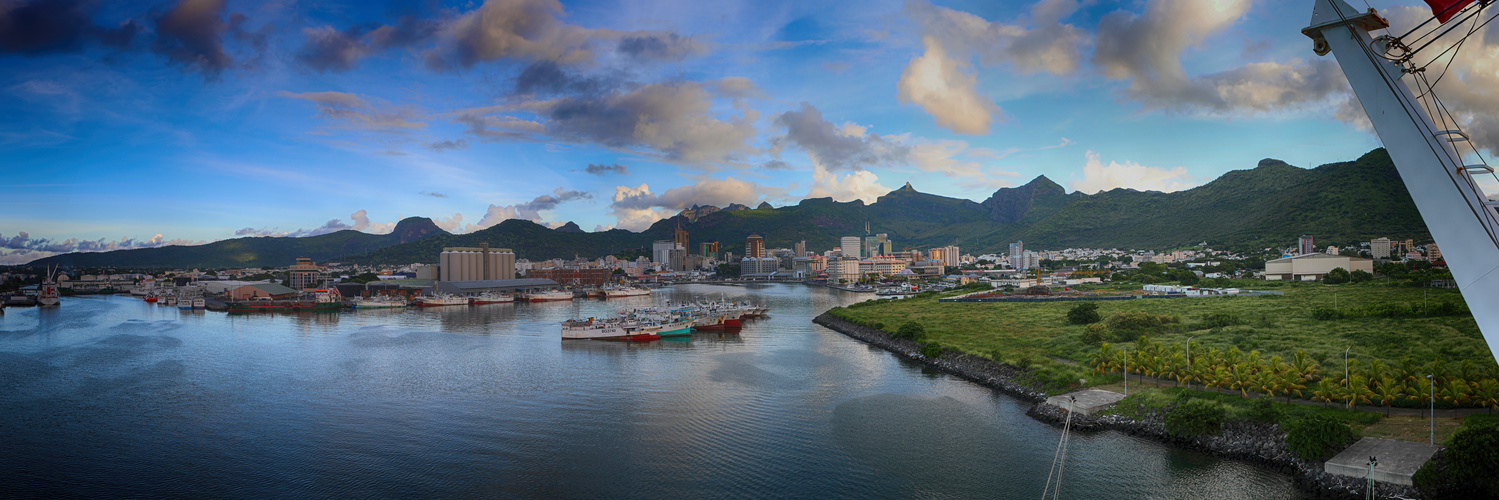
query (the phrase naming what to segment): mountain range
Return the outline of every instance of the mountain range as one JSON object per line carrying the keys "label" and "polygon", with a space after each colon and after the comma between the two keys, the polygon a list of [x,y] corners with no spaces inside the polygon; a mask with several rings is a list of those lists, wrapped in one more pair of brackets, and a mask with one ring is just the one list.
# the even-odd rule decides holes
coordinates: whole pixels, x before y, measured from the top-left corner
{"label": "mountain range", "polygon": [[754,208],[736,204],[725,208],[693,207],[637,233],[618,229],[588,234],[571,222],[555,229],[517,218],[468,234],[450,234],[420,216],[402,220],[390,235],[373,235],[346,230],[319,236],[296,238],[256,237],[225,240],[204,245],[57,255],[30,263],[95,267],[242,267],[290,265],[296,257],[375,264],[434,263],[443,247],[480,245],[514,249],[518,258],[540,259],[647,254],[652,241],[670,239],[678,226],[689,232],[689,242],[719,241],[721,250],[742,254],[746,235],[761,234],[768,248],[790,247],[803,240],[813,252],[831,249],[841,236],[863,236],[867,222],[872,232],[888,234],[896,250],[956,244],[972,255],[1006,251],[1006,243],[1021,240],[1031,249],[1085,248],[1164,249],[1207,243],[1214,248],[1243,250],[1292,247],[1299,235],[1314,235],[1318,244],[1349,245],[1381,236],[1430,242],[1430,235],[1387,153],[1381,147],[1357,159],[1304,170],[1273,159],[1261,160],[1255,168],[1232,171],[1200,187],[1171,193],[1117,189],[1091,194],[1071,192],[1042,175],[1019,187],[1001,188],[982,202],[922,193],[908,184],[869,203],[815,198],[775,209],[765,202]]}

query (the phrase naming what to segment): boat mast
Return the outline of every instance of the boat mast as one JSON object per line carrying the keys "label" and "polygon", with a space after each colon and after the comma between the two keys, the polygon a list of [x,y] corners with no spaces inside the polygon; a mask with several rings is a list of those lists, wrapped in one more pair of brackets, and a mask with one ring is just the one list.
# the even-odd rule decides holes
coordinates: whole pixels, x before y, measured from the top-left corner
{"label": "boat mast", "polygon": [[1310,25],[1301,32],[1314,40],[1314,51],[1320,56],[1332,51],[1389,154],[1434,239],[1440,244],[1441,252],[1494,357],[1499,360],[1499,220],[1494,209],[1499,202],[1490,202],[1471,175],[1494,172],[1485,165],[1465,165],[1453,143],[1469,140],[1460,130],[1440,130],[1402,78],[1408,74],[1402,65],[1379,55],[1385,41],[1376,42],[1369,32],[1390,26],[1372,9],[1362,13],[1341,0],[1316,0]]}

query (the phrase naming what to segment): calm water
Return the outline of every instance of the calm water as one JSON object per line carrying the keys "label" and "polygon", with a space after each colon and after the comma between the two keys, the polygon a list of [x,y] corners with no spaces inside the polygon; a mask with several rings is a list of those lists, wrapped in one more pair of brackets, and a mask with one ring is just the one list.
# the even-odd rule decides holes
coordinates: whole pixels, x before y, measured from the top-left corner
{"label": "calm water", "polygon": [[[60,309],[9,308],[0,321],[0,488],[4,496],[438,497],[477,496],[569,498],[806,497],[1036,498],[1040,495],[1060,432],[1023,415],[1030,405],[955,378],[928,371],[809,322],[818,311],[866,297],[798,285],[739,287],[692,285],[648,297],[614,300],[326,314],[236,316],[155,306],[130,297],[66,298]],[[1111,432],[1073,436],[1063,487],[1065,498],[1293,498],[1299,496],[1287,478],[1249,465],[1169,449],[1151,442]],[[696,334],[689,340],[634,344],[593,341],[559,341],[558,322],[569,317],[604,316],[619,308],[703,296],[750,300],[773,306],[772,317],[751,323],[738,335]]]}

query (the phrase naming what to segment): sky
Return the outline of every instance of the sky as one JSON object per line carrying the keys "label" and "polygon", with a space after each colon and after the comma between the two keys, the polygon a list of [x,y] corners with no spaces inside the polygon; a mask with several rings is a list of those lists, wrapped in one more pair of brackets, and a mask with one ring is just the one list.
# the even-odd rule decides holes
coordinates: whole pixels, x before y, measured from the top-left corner
{"label": "sky", "polygon": [[[1072,191],[1188,189],[1270,157],[1303,167],[1352,160],[1380,145],[1333,57],[1317,57],[1300,31],[1310,19],[1310,0],[1124,0],[798,2],[639,0],[560,3],[548,0],[361,2],[0,0],[0,167],[0,264],[21,263],[61,252],[193,244],[245,236],[306,236],[347,229],[383,234],[404,217],[426,216],[453,233],[472,232],[514,217],[554,226],[573,220],[585,230],[640,229],[693,205],[786,205],[821,197],[868,202],[909,182],[919,191],[978,201],[1043,175]],[[1437,86],[1480,145],[1499,142],[1499,36],[1478,31]],[[1421,0],[1368,0],[1400,29],[1431,17]]]}

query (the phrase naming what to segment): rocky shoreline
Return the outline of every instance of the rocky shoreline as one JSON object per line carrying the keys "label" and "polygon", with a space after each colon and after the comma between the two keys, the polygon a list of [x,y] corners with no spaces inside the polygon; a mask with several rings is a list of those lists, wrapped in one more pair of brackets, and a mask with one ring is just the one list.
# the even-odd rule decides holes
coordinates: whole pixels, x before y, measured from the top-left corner
{"label": "rocky shoreline", "polygon": [[[1318,498],[1364,498],[1366,482],[1362,479],[1325,473],[1322,462],[1303,460],[1289,450],[1278,425],[1237,420],[1226,422],[1221,432],[1215,435],[1188,437],[1175,436],[1166,431],[1163,418],[1168,408],[1148,414],[1139,420],[1117,415],[1084,416],[1075,414],[1072,421],[1073,428],[1085,431],[1114,430],[1219,457],[1253,463],[1290,475],[1298,487]],[[976,355],[947,353],[938,358],[928,358],[920,353],[921,344],[907,339],[893,339],[886,332],[853,324],[824,313],[813,319],[815,323],[943,372],[983,385],[1036,404],[1028,413],[1032,418],[1060,426],[1066,416],[1065,409],[1045,403],[1045,392],[1027,383],[1024,370]],[[1375,498],[1402,499],[1424,498],[1419,491],[1409,486],[1375,483]]]}

